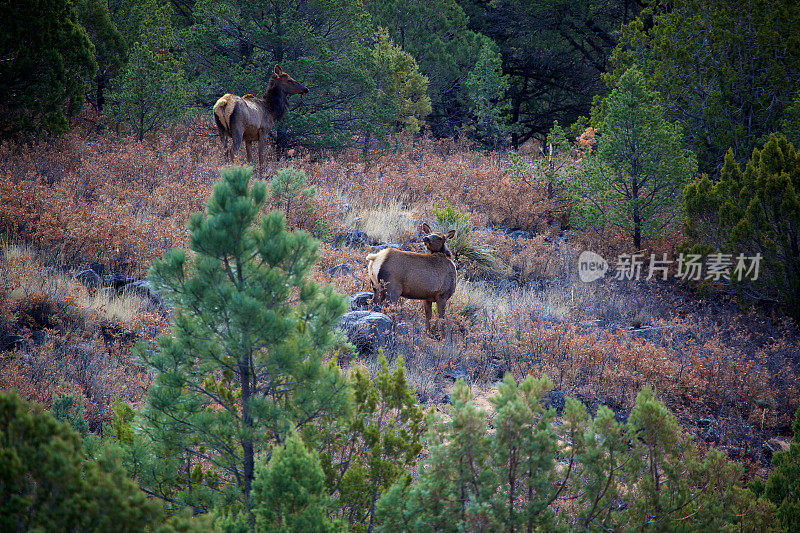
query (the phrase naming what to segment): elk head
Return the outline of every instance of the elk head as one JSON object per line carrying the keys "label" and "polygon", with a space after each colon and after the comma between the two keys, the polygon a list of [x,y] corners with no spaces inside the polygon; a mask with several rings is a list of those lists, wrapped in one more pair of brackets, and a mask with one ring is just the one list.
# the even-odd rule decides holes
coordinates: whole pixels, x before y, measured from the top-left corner
{"label": "elk head", "polygon": [[298,94],[303,95],[309,93],[308,89],[282,70],[280,66],[276,64],[274,68],[274,73],[271,77],[270,81],[270,85],[275,84],[279,86],[283,92],[289,95]]}
{"label": "elk head", "polygon": [[427,234],[422,239],[428,250],[432,253],[442,253],[448,257],[452,257],[452,252],[447,248],[446,241],[453,238],[455,234],[455,230],[453,229],[446,234],[437,232],[433,232],[428,224],[424,223],[422,227],[423,231]]}

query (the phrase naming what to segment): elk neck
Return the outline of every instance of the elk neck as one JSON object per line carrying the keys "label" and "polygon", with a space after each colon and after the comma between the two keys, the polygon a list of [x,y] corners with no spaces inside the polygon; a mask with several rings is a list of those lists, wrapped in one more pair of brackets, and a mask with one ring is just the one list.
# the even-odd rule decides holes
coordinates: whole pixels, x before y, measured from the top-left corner
{"label": "elk neck", "polygon": [[270,80],[270,81],[267,91],[264,96],[264,99],[267,109],[274,118],[276,120],[281,119],[286,113],[288,109],[288,99],[286,93],[283,89],[280,84]]}

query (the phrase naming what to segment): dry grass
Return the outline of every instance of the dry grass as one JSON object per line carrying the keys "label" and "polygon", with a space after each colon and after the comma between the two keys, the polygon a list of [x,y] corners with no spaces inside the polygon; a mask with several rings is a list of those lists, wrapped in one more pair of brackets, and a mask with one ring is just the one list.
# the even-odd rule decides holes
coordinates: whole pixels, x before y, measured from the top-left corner
{"label": "dry grass", "polygon": [[362,210],[357,216],[357,220],[352,219],[351,223],[366,233],[370,237],[385,242],[395,243],[406,240],[419,231],[418,215],[413,211],[404,208],[397,202],[390,202],[383,205]]}

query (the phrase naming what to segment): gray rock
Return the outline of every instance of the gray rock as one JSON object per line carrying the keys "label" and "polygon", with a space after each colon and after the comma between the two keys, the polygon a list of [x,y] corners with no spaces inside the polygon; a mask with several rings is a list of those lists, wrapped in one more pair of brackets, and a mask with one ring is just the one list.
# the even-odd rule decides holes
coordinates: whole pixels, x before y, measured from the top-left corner
{"label": "gray rock", "polygon": [[446,371],[444,376],[455,381],[461,379],[465,381],[470,381],[470,376],[469,372],[460,365]]}
{"label": "gray rock", "polygon": [[773,455],[778,452],[788,451],[790,447],[789,442],[778,438],[771,438],[763,444],[762,449],[767,459],[771,460]]}
{"label": "gray rock", "polygon": [[14,334],[7,334],[3,335],[0,335],[0,352],[10,350],[23,348],[25,340],[22,336]]}
{"label": "gray rock", "polygon": [[350,305],[350,309],[353,311],[360,311],[369,310],[370,303],[373,297],[373,292],[361,292],[350,295],[349,299]]}
{"label": "gray rock", "polygon": [[79,272],[74,278],[86,287],[90,289],[94,289],[100,286],[102,282],[101,278],[94,270],[89,269]]}
{"label": "gray rock", "polygon": [[142,298],[147,299],[158,305],[163,305],[163,300],[160,292],[155,288],[150,280],[146,279],[137,280],[127,284],[123,287],[123,292],[129,294],[133,294]]}
{"label": "gray rock", "polygon": [[401,245],[394,243],[382,243],[370,247],[373,252],[375,252],[388,248],[392,248],[401,249]]}
{"label": "gray rock", "polygon": [[562,413],[565,406],[565,395],[563,391],[557,390],[552,390],[547,393],[544,397],[544,407],[549,408],[551,407],[555,409],[558,414]]}
{"label": "gray rock", "polygon": [[324,274],[331,278],[344,276],[348,275],[352,273],[352,269],[348,265],[344,264],[340,264],[325,271]]}
{"label": "gray rock", "polygon": [[366,244],[373,242],[365,232],[358,230],[348,230],[344,235],[344,243],[350,246]]}
{"label": "gray rock", "polygon": [[702,433],[701,437],[705,442],[710,443],[716,444],[720,443],[722,435],[720,430],[716,427],[710,427]]}
{"label": "gray rock", "polygon": [[44,330],[39,330],[31,332],[31,340],[34,346],[39,346],[46,342],[49,337],[48,332]]}
{"label": "gray rock", "polygon": [[361,355],[372,355],[377,353],[380,348],[387,349],[393,342],[394,325],[391,319],[385,314],[371,311],[351,311],[343,315],[339,322],[338,327],[346,333],[348,339],[358,350]]}
{"label": "gray rock", "polygon": [[515,230],[508,233],[509,237],[513,238],[515,240],[522,238],[526,239],[530,239],[534,236],[529,232],[524,230]]}
{"label": "gray rock", "polygon": [[130,280],[124,273],[111,271],[110,273],[103,276],[103,281],[107,284],[112,286],[117,289],[128,283]]}
{"label": "gray rock", "polygon": [[104,297],[110,301],[116,298],[118,294],[117,290],[113,287],[104,287],[106,288],[99,289],[97,294]]}
{"label": "gray rock", "polygon": [[704,417],[699,419],[697,423],[698,427],[703,428],[709,427],[709,426],[715,422],[714,418],[708,417]]}

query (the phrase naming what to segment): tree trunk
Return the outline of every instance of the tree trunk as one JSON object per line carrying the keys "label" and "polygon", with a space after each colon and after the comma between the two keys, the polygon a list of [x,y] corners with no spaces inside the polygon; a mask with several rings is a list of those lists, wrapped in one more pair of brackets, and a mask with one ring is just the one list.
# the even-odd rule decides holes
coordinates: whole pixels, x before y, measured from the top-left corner
{"label": "tree trunk", "polygon": [[245,428],[246,435],[241,443],[243,451],[243,463],[244,491],[246,511],[248,516],[248,522],[254,525],[254,518],[251,507],[250,496],[254,474],[254,449],[250,433],[253,426],[253,422],[249,407],[249,399],[251,395],[250,384],[250,375],[249,358],[246,356],[239,360],[240,381],[242,394],[242,418]]}
{"label": "tree trunk", "polygon": [[633,176],[632,187],[632,198],[634,202],[633,211],[633,220],[634,232],[633,237],[635,250],[637,251],[641,249],[641,225],[642,223],[638,201],[639,193],[639,184],[636,176]]}

